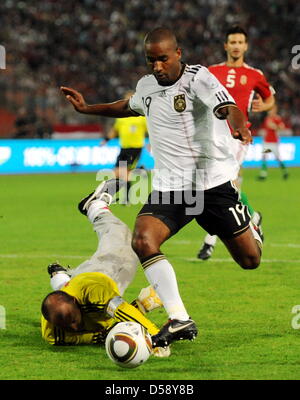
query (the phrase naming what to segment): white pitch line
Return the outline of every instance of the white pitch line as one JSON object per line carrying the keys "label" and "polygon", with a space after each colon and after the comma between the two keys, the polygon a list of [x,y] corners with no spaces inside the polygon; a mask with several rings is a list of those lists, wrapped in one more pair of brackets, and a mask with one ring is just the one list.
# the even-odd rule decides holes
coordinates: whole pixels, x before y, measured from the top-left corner
{"label": "white pitch line", "polygon": [[285,247],[296,248],[300,248],[300,244],[288,243],[284,244],[276,243],[270,243],[270,246],[273,247]]}
{"label": "white pitch line", "polygon": [[[300,248],[300,244],[298,243],[270,243],[266,242],[268,243],[264,243],[264,248],[265,246],[276,247],[281,247],[296,248]],[[173,240],[172,243],[173,244],[183,245],[195,243],[200,243],[200,240],[197,240],[191,239],[189,240]]]}
{"label": "white pitch line", "polygon": [[[41,254],[37,255],[37,254],[33,255],[29,254],[0,254],[0,258],[16,259],[25,258],[32,258],[36,259],[41,258],[46,258],[59,259],[63,258],[70,259],[89,259],[92,255],[72,255],[50,254],[45,254],[41,255]],[[260,263],[300,263],[300,259],[294,259],[296,260],[290,259],[262,259]],[[211,262],[221,263],[222,262],[234,262],[232,258],[228,257],[229,258],[212,258]],[[193,257],[185,258],[179,257],[178,259],[185,261],[194,262],[196,261],[200,263],[204,261],[197,259],[199,258]]]}
{"label": "white pitch line", "polygon": [[[261,264],[264,263],[300,263],[300,259],[298,260],[294,260],[288,259],[290,260],[272,259],[261,259]],[[231,258],[213,258],[210,260],[207,261],[210,262],[233,262],[235,261]],[[180,258],[180,260],[187,261],[191,262],[190,261],[194,262],[196,261],[200,263],[203,263],[203,260],[201,260],[195,257],[194,258],[190,257],[192,258]]]}
{"label": "white pitch line", "polygon": [[[91,257],[91,255],[71,255],[63,254],[65,255],[57,254],[36,254],[32,255],[28,254],[0,254],[0,258],[62,258],[81,259],[86,259]],[[267,243],[263,246],[279,247],[300,248],[300,244],[290,243],[283,244],[279,243]],[[196,242],[199,243],[199,240],[173,240],[172,244],[184,245]],[[268,262],[288,262],[286,261],[298,262],[298,260],[262,260]],[[214,261],[218,262],[231,261],[231,258],[225,259],[218,259],[214,258]],[[194,258],[185,258],[184,260],[194,261]]]}
{"label": "white pitch line", "polygon": [[45,254],[47,255],[42,255],[18,254],[0,254],[0,258],[52,258],[56,259],[61,258],[83,259],[87,259],[91,257],[91,255],[87,256],[83,255],[59,255],[57,254],[51,255]]}
{"label": "white pitch line", "polygon": [[170,243],[174,244],[183,245],[194,243],[199,243],[199,240],[173,240],[171,239],[170,241],[172,240],[172,242]]}

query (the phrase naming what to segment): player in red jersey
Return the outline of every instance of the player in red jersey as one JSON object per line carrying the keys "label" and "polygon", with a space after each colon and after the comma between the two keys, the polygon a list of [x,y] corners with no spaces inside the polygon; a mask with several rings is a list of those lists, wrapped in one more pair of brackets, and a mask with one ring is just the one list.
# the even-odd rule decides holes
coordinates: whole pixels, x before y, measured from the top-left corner
{"label": "player in red jersey", "polygon": [[272,152],[281,167],[283,179],[288,179],[288,173],[285,165],[281,159],[279,151],[279,136],[278,131],[285,129],[285,124],[283,120],[277,112],[277,106],[276,104],[269,110],[267,115],[263,122],[262,127],[264,132],[263,139],[262,165],[259,177],[260,180],[263,180],[267,178],[267,153]]}
{"label": "player in red jersey", "polygon": [[[238,107],[248,119],[250,111],[255,112],[261,112],[270,110],[274,104],[274,89],[271,87],[263,73],[258,69],[251,67],[245,63],[244,58],[245,54],[248,49],[248,45],[247,34],[244,29],[238,26],[235,26],[227,31],[224,46],[227,56],[227,61],[208,67],[209,71],[215,75],[218,79],[227,89],[234,99]],[[200,259],[205,260],[210,258],[217,240],[217,236],[206,235],[204,242],[197,256]],[[254,225],[260,225],[261,221],[261,214],[255,211],[249,203],[248,199],[245,193],[240,190],[241,200],[247,206],[252,218]],[[244,160],[248,147],[244,145],[239,145],[238,141],[233,140],[233,145],[235,149],[236,157],[241,167]],[[237,179],[235,183],[240,189],[242,177],[239,170]]]}

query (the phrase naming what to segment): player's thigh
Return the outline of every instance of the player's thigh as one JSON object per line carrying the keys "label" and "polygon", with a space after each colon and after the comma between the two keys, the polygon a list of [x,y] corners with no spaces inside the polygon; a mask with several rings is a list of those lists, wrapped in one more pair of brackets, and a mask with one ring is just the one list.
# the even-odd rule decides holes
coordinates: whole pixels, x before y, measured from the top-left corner
{"label": "player's thigh", "polygon": [[160,246],[170,237],[171,231],[169,227],[160,219],[155,216],[143,215],[139,215],[136,220],[135,227],[134,227],[132,243],[133,248],[140,257],[146,257],[155,253],[159,251]]}
{"label": "player's thigh", "polygon": [[132,148],[131,150],[129,164],[129,169],[131,170],[135,169],[141,156],[142,148]]}
{"label": "player's thigh", "polygon": [[277,161],[280,161],[281,159],[279,150],[279,146],[278,144],[274,144],[272,147],[272,151]]}
{"label": "player's thigh", "polygon": [[149,196],[147,201],[139,212],[136,222],[133,234],[133,247],[137,253],[137,254],[145,256],[145,252],[149,255],[153,252],[159,251],[160,245],[166,241],[169,237],[173,235],[193,219],[193,216],[186,215],[186,206],[182,201],[178,201],[178,192],[175,197],[174,192],[163,192],[153,191]]}
{"label": "player's thigh", "polygon": [[121,180],[127,181],[128,179],[128,171],[127,166],[123,167],[116,167],[115,170],[115,174],[116,178],[123,179]]}
{"label": "player's thigh", "polygon": [[130,155],[128,149],[121,148],[121,149],[116,161],[115,168],[122,169],[127,169],[130,161]]}
{"label": "player's thigh", "polygon": [[240,235],[242,233],[248,229],[250,221],[250,215],[247,207],[240,200],[238,191],[234,185],[230,181],[204,192],[204,209],[201,215],[196,216],[196,222],[211,235],[216,235],[222,239],[230,239]]}
{"label": "player's thigh", "polygon": [[260,262],[261,253],[258,245],[252,233],[250,228],[239,235],[229,239],[221,238],[221,239],[234,259],[242,268],[247,269],[253,269],[257,268]]}
{"label": "player's thigh", "polygon": [[134,169],[140,157],[142,149],[140,148],[122,148],[118,156],[116,163],[116,168],[125,168],[128,170]]}

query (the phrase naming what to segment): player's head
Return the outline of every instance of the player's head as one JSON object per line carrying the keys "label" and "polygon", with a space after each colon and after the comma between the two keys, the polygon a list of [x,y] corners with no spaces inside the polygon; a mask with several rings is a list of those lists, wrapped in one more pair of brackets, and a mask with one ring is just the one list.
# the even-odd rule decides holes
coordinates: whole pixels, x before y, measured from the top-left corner
{"label": "player's head", "polygon": [[58,327],[66,330],[75,332],[83,329],[83,324],[81,312],[76,299],[72,296],[63,291],[58,290],[53,292],[49,293],[43,301],[41,309],[44,318],[50,322],[54,325]]}
{"label": "player's head", "polygon": [[180,75],[182,67],[181,62],[181,50],[178,46],[176,38],[174,34],[170,29],[163,27],[152,29],[145,37],[144,42],[144,46],[146,61],[148,66],[160,85],[166,86],[175,82]]}
{"label": "player's head", "polygon": [[237,26],[232,26],[226,33],[224,47],[228,57],[229,58],[233,60],[237,60],[243,58],[246,51],[247,51],[248,47],[248,39],[246,31],[241,27],[236,25]]}

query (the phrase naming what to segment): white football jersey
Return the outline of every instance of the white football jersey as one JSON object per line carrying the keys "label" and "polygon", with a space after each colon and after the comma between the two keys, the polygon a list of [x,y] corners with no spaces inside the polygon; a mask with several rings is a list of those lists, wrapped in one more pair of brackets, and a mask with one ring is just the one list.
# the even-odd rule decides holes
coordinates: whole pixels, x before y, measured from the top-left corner
{"label": "white football jersey", "polygon": [[129,105],[132,110],[138,114],[146,117],[150,142],[155,164],[153,180],[153,188],[160,191],[187,190],[195,189],[200,190],[206,190],[214,187],[236,178],[239,167],[232,151],[232,138],[227,121],[217,111],[227,105],[235,105],[235,101],[228,92],[208,69],[200,65],[186,65],[180,78],[173,84],[169,86],[163,86],[159,85],[154,75],[146,75],[138,81],[135,94],[130,98]]}

